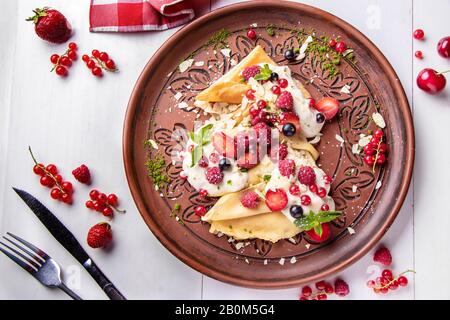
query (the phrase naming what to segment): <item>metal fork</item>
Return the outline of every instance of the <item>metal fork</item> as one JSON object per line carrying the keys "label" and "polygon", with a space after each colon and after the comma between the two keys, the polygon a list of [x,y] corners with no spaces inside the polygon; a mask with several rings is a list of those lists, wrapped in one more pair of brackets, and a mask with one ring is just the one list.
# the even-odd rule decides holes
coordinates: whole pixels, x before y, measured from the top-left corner
{"label": "metal fork", "polygon": [[[17,249],[1,241],[0,244],[9,249],[9,251],[0,247],[0,251],[1,251],[29,273],[40,282],[44,285],[51,288],[58,287],[75,300],[82,300],[79,296],[67,287],[61,280],[61,269],[57,262],[54,260],[46,253],[32,244],[21,238],[11,233],[7,232],[8,236],[12,237],[15,241],[3,236],[3,238],[17,248]],[[19,242],[25,246],[24,247],[17,242]]]}

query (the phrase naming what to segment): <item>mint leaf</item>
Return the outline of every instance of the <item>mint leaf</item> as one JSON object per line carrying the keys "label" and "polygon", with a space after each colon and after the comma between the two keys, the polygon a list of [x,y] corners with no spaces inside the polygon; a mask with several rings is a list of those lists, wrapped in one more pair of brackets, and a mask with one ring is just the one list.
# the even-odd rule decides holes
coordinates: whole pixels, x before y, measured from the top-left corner
{"label": "mint leaf", "polygon": [[322,226],[320,223],[319,225],[314,227],[314,232],[320,237],[322,236],[323,230]]}
{"label": "mint leaf", "polygon": [[329,222],[334,220],[342,215],[342,212],[338,211],[321,211],[316,214],[316,218],[318,222],[323,223]]}
{"label": "mint leaf", "polygon": [[294,224],[305,231],[313,229],[320,237],[322,233],[322,224],[332,221],[342,215],[342,212],[338,211],[319,211],[318,213],[310,212],[302,217],[295,220]]}
{"label": "mint leaf", "polygon": [[272,72],[268,65],[269,64],[265,64],[261,69],[259,73],[253,78],[258,81],[262,81],[269,80],[271,76]]}

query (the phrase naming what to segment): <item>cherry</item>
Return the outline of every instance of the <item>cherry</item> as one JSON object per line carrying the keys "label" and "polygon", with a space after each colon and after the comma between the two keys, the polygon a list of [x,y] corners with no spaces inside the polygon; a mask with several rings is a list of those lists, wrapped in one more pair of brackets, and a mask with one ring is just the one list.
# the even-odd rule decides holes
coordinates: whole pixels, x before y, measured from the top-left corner
{"label": "cherry", "polygon": [[328,44],[331,48],[335,48],[335,47],[337,43],[338,42],[334,39],[330,39],[328,42]]}
{"label": "cherry", "polygon": [[51,54],[50,60],[53,64],[57,64],[60,58],[61,57],[57,54],[53,54],[52,56]]}
{"label": "cherry", "polygon": [[106,59],[105,65],[107,68],[112,70],[116,69],[116,67],[115,63],[112,59],[108,59],[107,61]]}
{"label": "cherry", "polygon": [[102,214],[105,216],[109,217],[113,215],[113,209],[112,211],[111,207],[106,207],[102,210]]}
{"label": "cherry", "polygon": [[194,210],[195,215],[200,216],[200,217],[205,215],[207,211],[205,207],[201,205],[197,206],[196,206]]}
{"label": "cherry", "polygon": [[415,53],[415,57],[419,59],[423,59],[423,52],[421,51],[416,51]]}
{"label": "cherry", "polygon": [[100,53],[99,50],[95,49],[94,50],[93,49],[91,53],[92,55],[93,56],[97,58],[99,58]]}
{"label": "cherry", "polygon": [[68,73],[66,68],[62,66],[57,66],[55,70],[56,74],[60,76],[66,76],[67,74]]}
{"label": "cherry", "polygon": [[305,206],[307,206],[311,204],[311,199],[309,195],[303,195],[299,198],[301,199],[301,204]]}
{"label": "cherry", "polygon": [[101,52],[98,57],[100,60],[104,62],[108,60],[109,59],[109,55],[105,52]]}
{"label": "cherry", "polygon": [[450,36],[448,37],[442,38],[438,43],[437,48],[439,55],[440,55],[445,58],[450,58]]}
{"label": "cherry", "polygon": [[347,50],[347,46],[345,42],[341,41],[340,41],[336,44],[335,49],[337,52],[342,54],[343,53]]}
{"label": "cherry", "polygon": [[300,189],[298,185],[294,184],[292,184],[289,189],[290,194],[295,196],[300,194]]}
{"label": "cherry", "polygon": [[94,67],[92,70],[92,74],[97,77],[103,76],[102,75],[102,69],[99,67]]}
{"label": "cherry", "polygon": [[73,42],[71,42],[68,44],[68,48],[71,50],[72,50],[76,51],[77,49],[77,44]]}
{"label": "cherry", "polygon": [[60,198],[61,194],[61,193],[60,189],[57,188],[53,188],[51,191],[50,195],[51,197],[52,198],[56,200]]}
{"label": "cherry", "polygon": [[250,90],[247,90],[245,94],[247,98],[247,99],[252,100],[256,99],[255,98],[254,94],[255,92],[256,91],[252,89],[248,89]]}
{"label": "cherry", "polygon": [[33,168],[33,172],[37,175],[43,175],[45,173],[43,169],[44,165],[42,164],[36,164]]}
{"label": "cherry", "polygon": [[278,85],[282,88],[287,88],[288,84],[288,80],[287,80],[283,78],[278,80]]}
{"label": "cherry", "polygon": [[279,95],[281,92],[281,88],[278,86],[276,85],[271,88],[272,93],[277,94],[275,95]]}
{"label": "cherry", "polygon": [[247,32],[247,37],[253,40],[256,39],[257,35],[255,31],[256,30],[250,29]]}
{"label": "cherry", "polygon": [[90,58],[88,55],[84,54],[83,56],[82,54],[82,61],[87,62],[91,59]]}
{"label": "cherry", "polygon": [[446,84],[446,79],[443,74],[444,73],[439,73],[432,69],[426,68],[420,72],[417,78],[417,84],[419,88],[428,93],[433,94],[437,94],[445,88]]}
{"label": "cherry", "polygon": [[423,30],[422,29],[418,29],[414,31],[413,36],[415,39],[420,40],[424,39],[425,34]]}
{"label": "cherry", "polygon": [[86,200],[85,206],[89,209],[94,209],[94,202],[92,200],[88,200],[87,202]]}
{"label": "cherry", "polygon": [[90,191],[89,195],[92,201],[93,200],[97,200],[100,193],[98,190],[92,189],[94,190]]}

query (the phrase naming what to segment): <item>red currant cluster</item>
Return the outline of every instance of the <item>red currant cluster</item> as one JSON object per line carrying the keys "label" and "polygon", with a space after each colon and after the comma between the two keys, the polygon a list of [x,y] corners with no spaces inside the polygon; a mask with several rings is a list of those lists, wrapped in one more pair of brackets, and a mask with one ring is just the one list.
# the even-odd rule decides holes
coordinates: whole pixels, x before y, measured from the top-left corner
{"label": "red currant cluster", "polygon": [[313,293],[313,291],[310,286],[304,286],[301,291],[300,295],[299,300],[327,300],[328,296],[332,294],[335,294],[341,297],[344,297],[348,295],[350,291],[348,285],[345,281],[341,279],[337,279],[335,282],[334,287],[329,283],[325,281],[320,281],[314,284],[318,292]]}
{"label": "red currant cluster", "polygon": [[387,159],[386,155],[387,151],[387,146],[385,142],[383,142],[384,138],[383,130],[379,129],[375,131],[371,140],[364,148],[364,155],[365,153],[364,161],[368,166],[372,166],[375,172],[375,165],[384,165]]}
{"label": "red currant cluster", "polygon": [[62,176],[58,172],[58,168],[53,164],[45,165],[37,162],[32,152],[31,148],[29,148],[29,151],[33,160],[35,164],[33,168],[33,171],[35,174],[40,176],[40,184],[51,189],[50,195],[53,199],[61,201],[67,204],[72,204],[73,198],[72,200],[73,188],[72,183],[67,181],[63,181]]}
{"label": "red currant cluster", "polygon": [[343,54],[347,49],[348,48],[347,45],[344,41],[340,41],[339,39],[330,39],[328,42],[329,47],[333,49],[337,52],[341,54]]}
{"label": "red currant cluster", "polygon": [[50,60],[53,64],[54,65],[51,71],[55,71],[56,74],[60,76],[67,76],[68,74],[68,70],[72,65],[72,61],[76,60],[77,58],[77,54],[76,52],[77,48],[77,44],[73,42],[69,42],[68,48],[65,53],[60,56],[61,55],[55,54],[51,55]]}
{"label": "red currant cluster", "polygon": [[118,70],[116,67],[114,60],[112,60],[106,52],[101,52],[95,48],[91,53],[92,57],[85,54],[82,56],[82,60],[86,63],[86,65],[91,71],[94,76],[101,77],[103,73],[102,71],[103,69],[110,72],[117,72]]}
{"label": "red currant cluster", "polygon": [[[411,270],[404,271],[396,277],[394,277],[393,273],[390,269],[386,269],[382,271],[381,275],[374,280],[370,280],[367,282],[367,286],[372,289],[375,293],[380,294],[387,294],[390,290],[392,291],[396,290],[400,287],[406,287],[408,284],[408,279],[404,276],[406,273],[415,272]],[[392,257],[390,251],[385,247],[381,247],[374,253],[373,261],[381,264],[386,267],[390,266],[392,263]]]}
{"label": "red currant cluster", "polygon": [[89,193],[90,199],[85,204],[87,208],[95,211],[100,212],[107,217],[112,217],[114,210],[120,213],[125,213],[125,210],[121,210],[117,208],[118,204],[118,199],[117,195],[113,194],[106,195],[105,193],[102,193],[95,189],[94,189]]}

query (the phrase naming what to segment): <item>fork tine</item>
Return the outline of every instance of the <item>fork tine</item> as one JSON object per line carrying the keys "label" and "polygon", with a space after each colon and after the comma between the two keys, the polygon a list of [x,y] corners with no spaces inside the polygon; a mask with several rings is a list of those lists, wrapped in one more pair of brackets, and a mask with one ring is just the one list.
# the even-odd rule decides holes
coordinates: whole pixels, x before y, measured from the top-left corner
{"label": "fork tine", "polygon": [[3,238],[13,245],[27,254],[37,262],[41,264],[46,261],[43,258],[31,252],[19,244],[4,236],[3,237]]}
{"label": "fork tine", "polygon": [[[28,272],[33,275],[36,273],[36,269],[38,268],[35,269],[30,265],[21,260],[14,255],[0,247],[0,251],[2,252],[11,259]],[[14,252],[18,253],[20,256],[24,256],[22,254],[16,251],[16,250],[1,242],[0,243]],[[28,262],[29,259],[25,257],[25,258]]]}
{"label": "fork tine", "polygon": [[42,258],[43,258],[44,261],[50,258],[50,256],[46,253],[32,244],[25,240],[9,232],[6,234],[12,237],[26,246]]}

